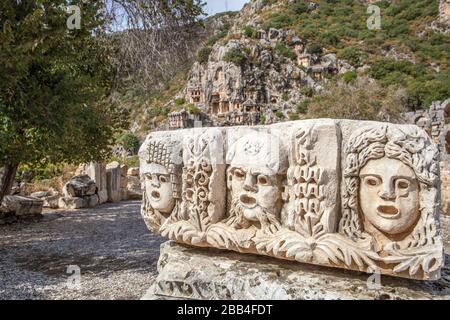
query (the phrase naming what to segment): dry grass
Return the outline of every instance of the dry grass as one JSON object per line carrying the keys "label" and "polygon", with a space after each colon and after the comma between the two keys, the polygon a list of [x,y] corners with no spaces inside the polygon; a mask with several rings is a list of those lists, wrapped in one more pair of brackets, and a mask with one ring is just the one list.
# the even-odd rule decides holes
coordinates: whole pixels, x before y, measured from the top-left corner
{"label": "dry grass", "polygon": [[42,180],[35,179],[30,183],[25,184],[22,189],[25,194],[30,194],[34,192],[55,190],[61,193],[64,185],[67,181],[75,175],[78,167],[77,165],[65,164],[58,168],[59,173],[58,175],[48,179],[40,179]]}

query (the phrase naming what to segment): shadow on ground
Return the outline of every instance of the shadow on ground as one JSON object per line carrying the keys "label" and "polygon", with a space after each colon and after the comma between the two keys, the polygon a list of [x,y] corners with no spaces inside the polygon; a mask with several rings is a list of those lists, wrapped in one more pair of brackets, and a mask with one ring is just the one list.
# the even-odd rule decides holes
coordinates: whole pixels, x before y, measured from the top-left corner
{"label": "shadow on ground", "polygon": [[[148,231],[140,215],[140,201],[103,205],[93,209],[47,212],[39,222],[23,222],[0,227],[0,291],[0,298],[48,299],[139,298],[148,287],[156,272],[156,265],[159,255],[159,246],[164,240]],[[67,273],[68,267],[74,265],[80,267],[82,290],[67,290],[67,281],[71,275]]]}

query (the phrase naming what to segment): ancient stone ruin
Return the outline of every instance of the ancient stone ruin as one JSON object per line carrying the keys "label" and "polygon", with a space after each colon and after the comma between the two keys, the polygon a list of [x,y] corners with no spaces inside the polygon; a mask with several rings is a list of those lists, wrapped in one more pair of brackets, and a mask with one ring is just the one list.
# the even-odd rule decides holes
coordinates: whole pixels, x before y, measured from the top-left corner
{"label": "ancient stone ruin", "polygon": [[441,181],[441,205],[442,213],[445,214],[450,215],[450,100],[442,102],[437,101],[432,104],[429,109],[405,113],[404,116],[409,123],[415,124],[426,131],[438,148],[440,153]]}
{"label": "ancient stone ruin", "polygon": [[[320,90],[322,81],[326,75],[346,72],[355,69],[347,63],[338,59],[335,54],[329,54],[307,53],[306,41],[295,35],[292,30],[286,31],[271,28],[267,31],[258,29],[256,39],[251,39],[240,30],[233,31],[234,38],[225,44],[218,43],[214,45],[207,63],[195,63],[189,73],[188,82],[180,97],[196,109],[196,113],[191,112],[185,108],[169,113],[169,129],[174,129],[211,126],[231,126],[269,124],[278,122],[282,119],[287,119],[290,113],[295,113],[298,102],[306,97],[301,93],[305,88],[315,91]],[[226,57],[233,52],[246,52],[251,62],[244,66],[228,61]],[[295,57],[288,59],[279,54],[275,53],[277,46],[281,43],[285,44]]]}
{"label": "ancient stone ruin", "polygon": [[422,280],[438,279],[443,262],[443,245],[439,225],[439,151],[427,134],[416,126],[361,121],[318,119],[252,127],[201,128],[150,133],[139,151],[141,178],[144,182],[142,215],[150,230],[177,242],[193,246],[232,250],[243,254],[250,253],[305,263]]}

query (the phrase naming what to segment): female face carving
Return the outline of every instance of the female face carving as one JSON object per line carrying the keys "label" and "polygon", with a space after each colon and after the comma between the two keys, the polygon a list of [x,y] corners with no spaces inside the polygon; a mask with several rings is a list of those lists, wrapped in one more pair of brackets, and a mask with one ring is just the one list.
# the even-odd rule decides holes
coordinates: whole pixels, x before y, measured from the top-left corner
{"label": "female face carving", "polygon": [[170,213],[173,209],[175,204],[175,200],[173,197],[173,190],[172,185],[170,179],[170,175],[168,171],[164,166],[158,164],[152,163],[149,172],[145,173],[145,188],[147,199],[153,209],[157,210],[163,213]]}
{"label": "female face carving", "polygon": [[413,170],[408,166],[399,160],[384,157],[376,160],[371,160],[360,170],[360,185],[359,194],[360,206],[366,220],[376,228],[385,234],[392,235],[400,234],[408,230],[412,225],[416,223],[419,215],[419,187],[417,179]]}

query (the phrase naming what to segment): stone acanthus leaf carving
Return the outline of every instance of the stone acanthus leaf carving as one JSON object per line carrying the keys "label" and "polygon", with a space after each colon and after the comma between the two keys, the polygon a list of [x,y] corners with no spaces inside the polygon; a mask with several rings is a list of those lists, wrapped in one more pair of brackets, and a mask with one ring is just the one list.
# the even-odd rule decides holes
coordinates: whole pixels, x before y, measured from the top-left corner
{"label": "stone acanthus leaf carving", "polygon": [[[368,272],[378,271],[383,274],[418,279],[438,279],[443,262],[443,246],[438,222],[439,204],[439,184],[438,151],[426,134],[414,126],[342,120],[321,120],[299,121],[243,130],[239,128],[203,128],[150,134],[140,151],[141,167],[145,189],[142,213],[150,229],[172,240],[201,247],[209,247],[270,256],[301,262]],[[183,161],[176,161],[174,155],[182,156]]]}
{"label": "stone acanthus leaf carving", "polygon": [[217,146],[222,144],[221,131],[210,132],[202,130],[184,138],[183,144],[185,152],[183,156],[184,167],[182,177],[183,184],[182,203],[182,211],[185,219],[171,219],[163,227],[161,231],[162,235],[180,241],[192,244],[201,245],[206,242],[206,233],[209,226],[219,220],[223,213],[223,205],[217,202],[216,197],[213,192],[219,193],[221,183],[222,185],[220,170],[225,167],[223,159],[220,159],[221,150],[217,150]]}

